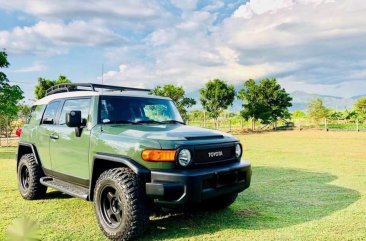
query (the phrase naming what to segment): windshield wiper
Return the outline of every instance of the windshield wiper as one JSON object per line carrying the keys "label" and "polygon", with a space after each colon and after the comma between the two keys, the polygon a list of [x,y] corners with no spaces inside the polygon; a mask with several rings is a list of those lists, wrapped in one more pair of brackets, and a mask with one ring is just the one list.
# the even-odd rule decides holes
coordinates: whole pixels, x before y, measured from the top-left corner
{"label": "windshield wiper", "polygon": [[162,123],[175,124],[181,124],[185,125],[185,123],[180,121],[174,120],[164,120],[166,121],[162,121]]}
{"label": "windshield wiper", "polygon": [[118,121],[114,121],[106,123],[107,124],[138,124],[138,123],[126,120],[116,120]]}
{"label": "windshield wiper", "polygon": [[154,120],[142,120],[134,122],[137,124],[151,124],[149,123],[154,124],[162,124],[164,123]]}

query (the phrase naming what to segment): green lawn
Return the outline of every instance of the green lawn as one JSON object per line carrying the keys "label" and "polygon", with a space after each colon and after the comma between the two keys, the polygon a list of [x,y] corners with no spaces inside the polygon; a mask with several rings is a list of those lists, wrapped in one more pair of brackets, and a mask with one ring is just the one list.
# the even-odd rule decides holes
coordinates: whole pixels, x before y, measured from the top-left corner
{"label": "green lawn", "polygon": [[[366,240],[366,133],[305,131],[301,132],[285,132],[254,134],[239,136],[244,146],[245,152],[244,157],[252,162],[253,168],[252,186],[240,195],[236,203],[226,210],[212,213],[208,212],[200,212],[193,214],[177,214],[160,217],[152,217],[151,227],[145,236],[145,240],[169,240],[178,239],[201,240]],[[0,240],[4,240],[6,227],[16,218],[25,216],[39,222],[42,240],[105,240],[96,223],[92,204],[51,190],[45,200],[33,201],[25,201],[18,195],[15,171],[15,163],[12,159],[14,149],[0,149]]]}

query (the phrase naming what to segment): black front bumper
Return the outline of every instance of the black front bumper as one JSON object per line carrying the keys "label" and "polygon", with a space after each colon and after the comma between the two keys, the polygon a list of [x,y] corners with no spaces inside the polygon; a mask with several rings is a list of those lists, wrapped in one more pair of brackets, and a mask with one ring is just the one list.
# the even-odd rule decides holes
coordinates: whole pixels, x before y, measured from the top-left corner
{"label": "black front bumper", "polygon": [[146,194],[153,199],[155,203],[163,205],[177,205],[194,203],[198,203],[204,200],[232,193],[238,193],[244,190],[250,186],[251,174],[251,167],[249,163],[243,161],[241,162],[233,163],[226,165],[212,168],[183,170],[173,170],[151,171],[151,182],[146,183]]}

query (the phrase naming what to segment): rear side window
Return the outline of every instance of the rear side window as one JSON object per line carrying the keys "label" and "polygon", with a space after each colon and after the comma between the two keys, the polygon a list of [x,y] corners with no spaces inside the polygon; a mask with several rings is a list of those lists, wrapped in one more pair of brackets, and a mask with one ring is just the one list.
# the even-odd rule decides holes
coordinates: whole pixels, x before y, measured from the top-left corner
{"label": "rear side window", "polygon": [[42,117],[43,110],[43,106],[42,105],[38,105],[36,106],[32,106],[30,115],[28,116],[27,120],[27,124],[36,125],[38,125],[39,124]]}
{"label": "rear side window", "polygon": [[31,110],[26,120],[26,124],[29,124],[32,118],[33,115],[34,117],[34,113],[37,106],[33,106],[32,105]]}
{"label": "rear side window", "polygon": [[64,103],[62,111],[60,116],[59,123],[61,125],[65,125],[65,121],[66,113],[72,111],[81,111],[82,118],[86,120],[88,119],[89,110],[90,106],[90,98],[83,98],[81,99],[74,99],[66,100]]}
{"label": "rear side window", "polygon": [[61,102],[62,101],[54,101],[56,102],[49,103],[47,106],[42,119],[42,124],[54,124],[55,122],[56,115]]}

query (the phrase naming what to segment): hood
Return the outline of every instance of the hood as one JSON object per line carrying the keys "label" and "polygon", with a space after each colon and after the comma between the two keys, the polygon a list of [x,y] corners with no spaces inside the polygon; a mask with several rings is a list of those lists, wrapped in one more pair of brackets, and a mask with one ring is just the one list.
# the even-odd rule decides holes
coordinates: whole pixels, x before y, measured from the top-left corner
{"label": "hood", "polygon": [[109,134],[120,135],[126,135],[131,137],[140,138],[144,138],[158,140],[174,140],[178,141],[193,140],[202,140],[234,138],[232,135],[222,132],[203,128],[184,125],[177,124],[155,125],[127,125],[120,124],[116,125],[103,125],[103,131]]}

